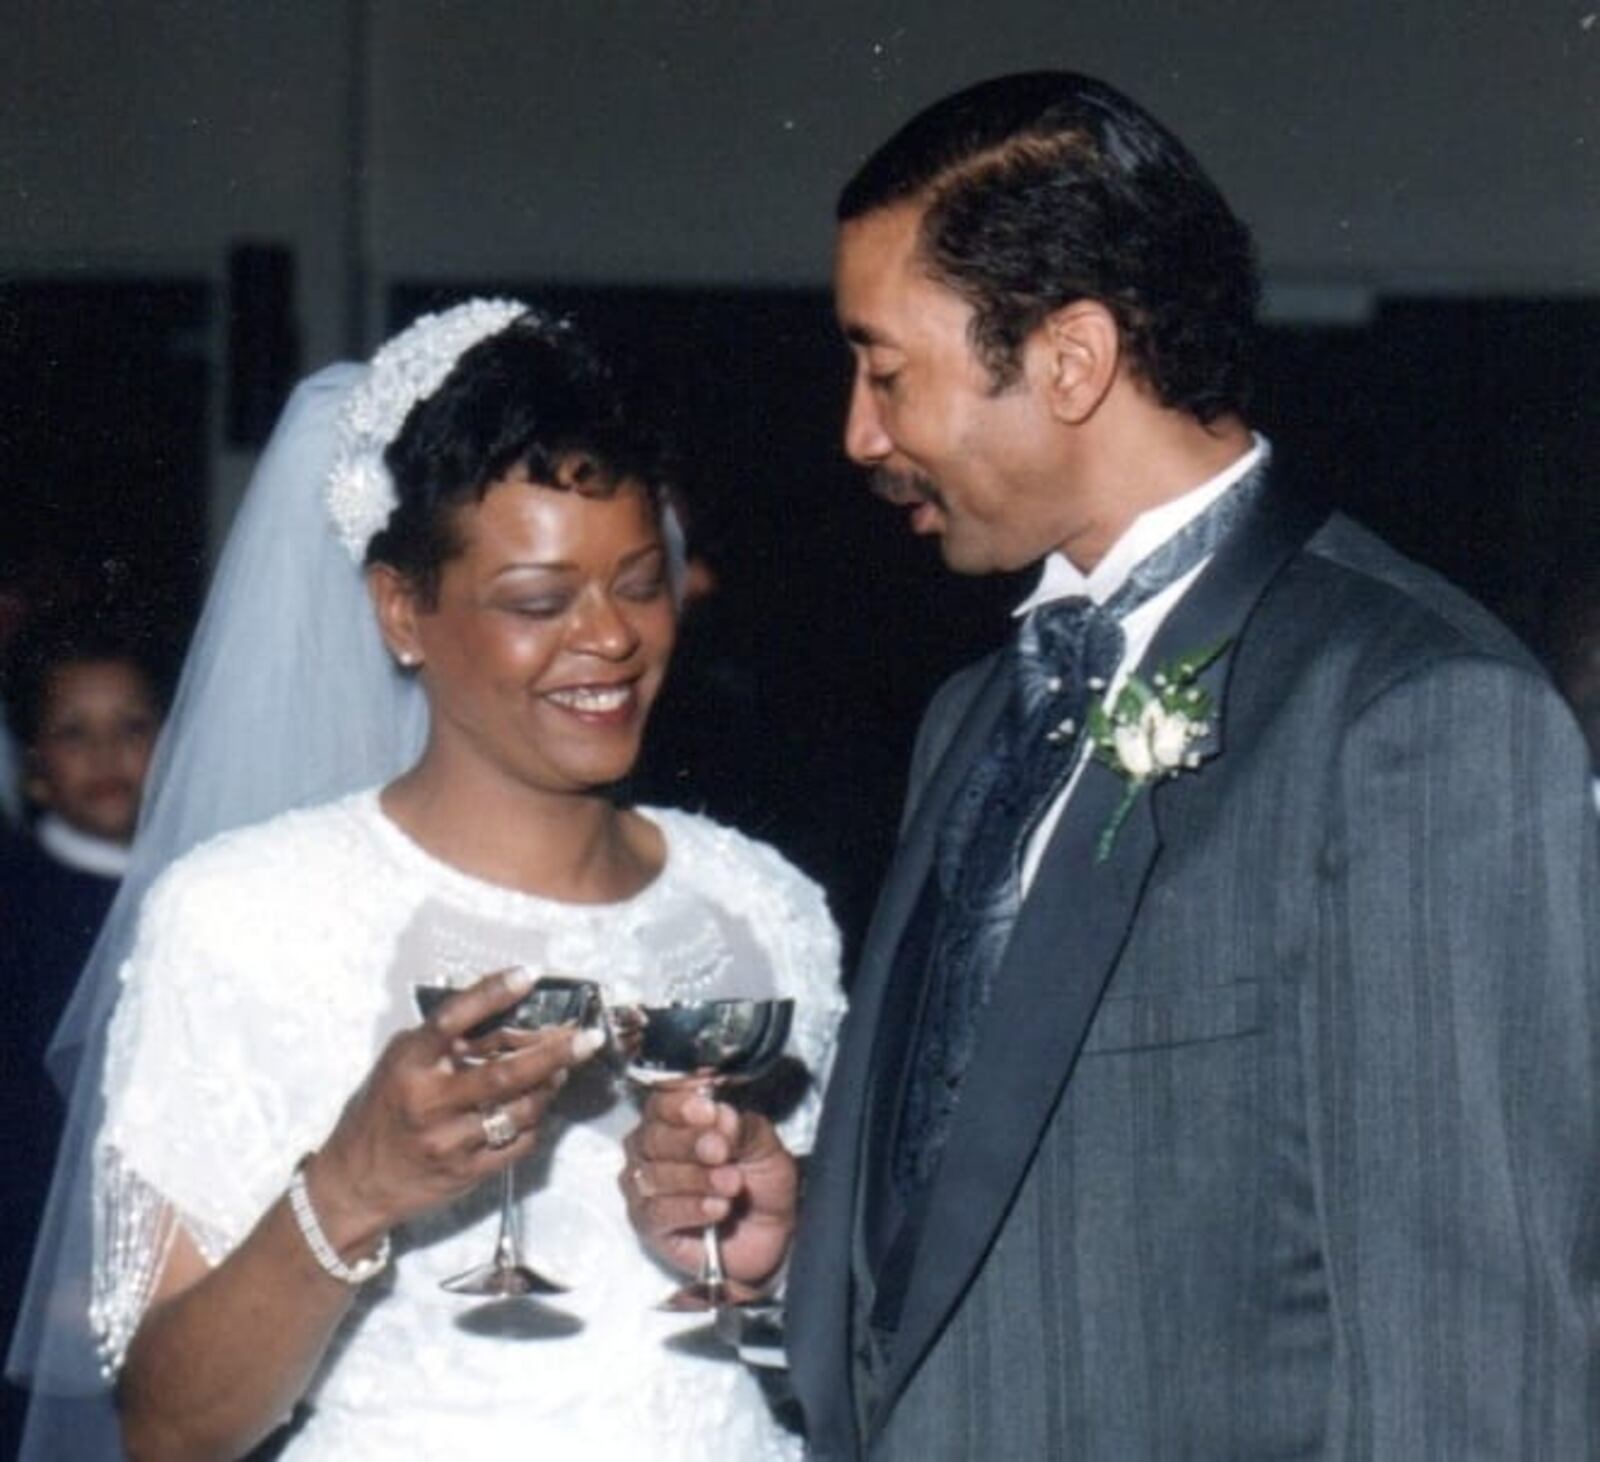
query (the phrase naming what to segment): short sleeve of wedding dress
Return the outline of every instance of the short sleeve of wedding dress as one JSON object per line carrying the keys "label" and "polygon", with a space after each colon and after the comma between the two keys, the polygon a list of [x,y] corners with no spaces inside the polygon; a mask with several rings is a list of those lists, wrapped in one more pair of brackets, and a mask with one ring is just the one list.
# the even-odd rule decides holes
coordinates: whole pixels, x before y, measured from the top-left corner
{"label": "short sleeve of wedding dress", "polygon": [[[780,1129],[794,1151],[808,1149],[841,1009],[838,938],[819,890],[772,849],[697,816],[649,810],[668,841],[668,862],[654,884],[623,904],[574,907],[483,884],[431,858],[384,818],[373,791],[216,838],[170,868],[147,897],[111,1031],[105,1075],[106,1116],[95,1150],[95,1259],[92,1318],[109,1365],[120,1364],[179,1224],[211,1263],[221,1262],[283,1191],[298,1157],[321,1143],[386,1041],[414,1020],[410,989],[424,979],[462,983],[511,962],[598,979],[609,999],[651,1001],[719,993],[793,996],[797,1006],[790,1050],[813,1078]],[[570,1082],[547,1120],[539,1152],[517,1170],[524,1241],[541,1266],[573,1286],[557,1317],[478,1316],[437,1282],[479,1260],[493,1244],[494,1194],[481,1191],[396,1233],[393,1273],[362,1290],[308,1394],[312,1412],[283,1455],[294,1458],[458,1457],[514,1437],[545,1456],[792,1457],[799,1444],[773,1422],[743,1367],[684,1336],[696,1323],[652,1309],[675,1281],[636,1241],[617,1189],[622,1137],[637,1118],[632,1092],[598,1064]]]}

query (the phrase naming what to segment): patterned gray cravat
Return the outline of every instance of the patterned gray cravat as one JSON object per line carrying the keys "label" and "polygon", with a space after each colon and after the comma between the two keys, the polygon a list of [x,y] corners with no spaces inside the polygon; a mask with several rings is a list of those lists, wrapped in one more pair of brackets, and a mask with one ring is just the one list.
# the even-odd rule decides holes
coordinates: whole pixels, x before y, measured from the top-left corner
{"label": "patterned gray cravat", "polygon": [[1044,604],[1026,617],[1010,651],[1012,686],[1010,701],[952,805],[934,856],[935,898],[924,898],[923,917],[932,919],[931,937],[903,939],[898,959],[926,951],[925,997],[889,1158],[893,1182],[904,1203],[925,1187],[937,1167],[995,975],[1022,901],[1021,864],[1030,835],[1076,766],[1090,700],[1113,678],[1124,654],[1121,619],[1207,558],[1256,502],[1265,483],[1265,457],[1254,469],[1141,562],[1102,607],[1081,596]]}

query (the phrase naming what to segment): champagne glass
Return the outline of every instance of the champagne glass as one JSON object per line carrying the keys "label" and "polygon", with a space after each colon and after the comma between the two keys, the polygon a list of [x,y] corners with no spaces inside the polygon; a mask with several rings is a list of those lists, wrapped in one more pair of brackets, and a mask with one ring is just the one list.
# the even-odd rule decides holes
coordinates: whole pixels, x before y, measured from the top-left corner
{"label": "champagne glass", "polygon": [[[699,1085],[711,1088],[753,1080],[768,1070],[783,1053],[793,1016],[793,999],[731,999],[681,1002],[660,1006],[631,1005],[613,1008],[609,1013],[614,1037],[623,1054],[628,1076],[643,1086]],[[718,1226],[713,1223],[704,1228],[702,1269],[698,1279],[669,1296],[658,1308],[670,1311],[722,1310],[731,1304],[721,1258]]]}
{"label": "champagne glass", "polygon": [[[501,1190],[499,1228],[491,1260],[441,1282],[441,1289],[460,1295],[493,1298],[510,1298],[565,1293],[569,1287],[545,1276],[527,1264],[522,1257],[519,1214],[515,1203],[513,1165],[507,1165],[500,1173]],[[476,1041],[503,1029],[531,1031],[570,1023],[587,1028],[599,1025],[604,1012],[597,983],[589,980],[550,975],[539,977],[522,1000],[509,1009],[487,1019],[465,1032],[466,1039]],[[417,1008],[425,1020],[444,1001],[460,991],[450,985],[419,984],[413,988]]]}

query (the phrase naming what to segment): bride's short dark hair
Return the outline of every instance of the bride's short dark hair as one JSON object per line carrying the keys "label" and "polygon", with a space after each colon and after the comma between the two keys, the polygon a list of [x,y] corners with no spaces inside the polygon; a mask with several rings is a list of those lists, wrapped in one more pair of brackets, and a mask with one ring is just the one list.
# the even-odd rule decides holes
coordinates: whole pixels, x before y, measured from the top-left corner
{"label": "bride's short dark hair", "polygon": [[481,500],[491,486],[519,467],[537,484],[605,496],[626,481],[642,484],[658,514],[665,500],[668,471],[664,443],[632,406],[609,365],[573,324],[530,312],[465,351],[437,390],[413,407],[383,456],[396,488],[397,507],[368,545],[365,562],[386,564],[408,577],[426,601],[435,597],[441,567],[462,548],[453,526],[454,509]]}

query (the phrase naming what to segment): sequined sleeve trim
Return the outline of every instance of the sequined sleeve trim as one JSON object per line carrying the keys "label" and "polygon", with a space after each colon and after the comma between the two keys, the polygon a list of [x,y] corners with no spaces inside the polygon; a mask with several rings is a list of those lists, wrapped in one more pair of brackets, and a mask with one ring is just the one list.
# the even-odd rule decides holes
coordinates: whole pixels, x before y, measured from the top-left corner
{"label": "sequined sleeve trim", "polygon": [[121,1369],[128,1346],[144,1315],[169,1256],[180,1225],[172,1205],[123,1161],[116,1149],[104,1144],[98,1153],[93,1214],[94,1259],[89,1314],[103,1373],[110,1379]]}

